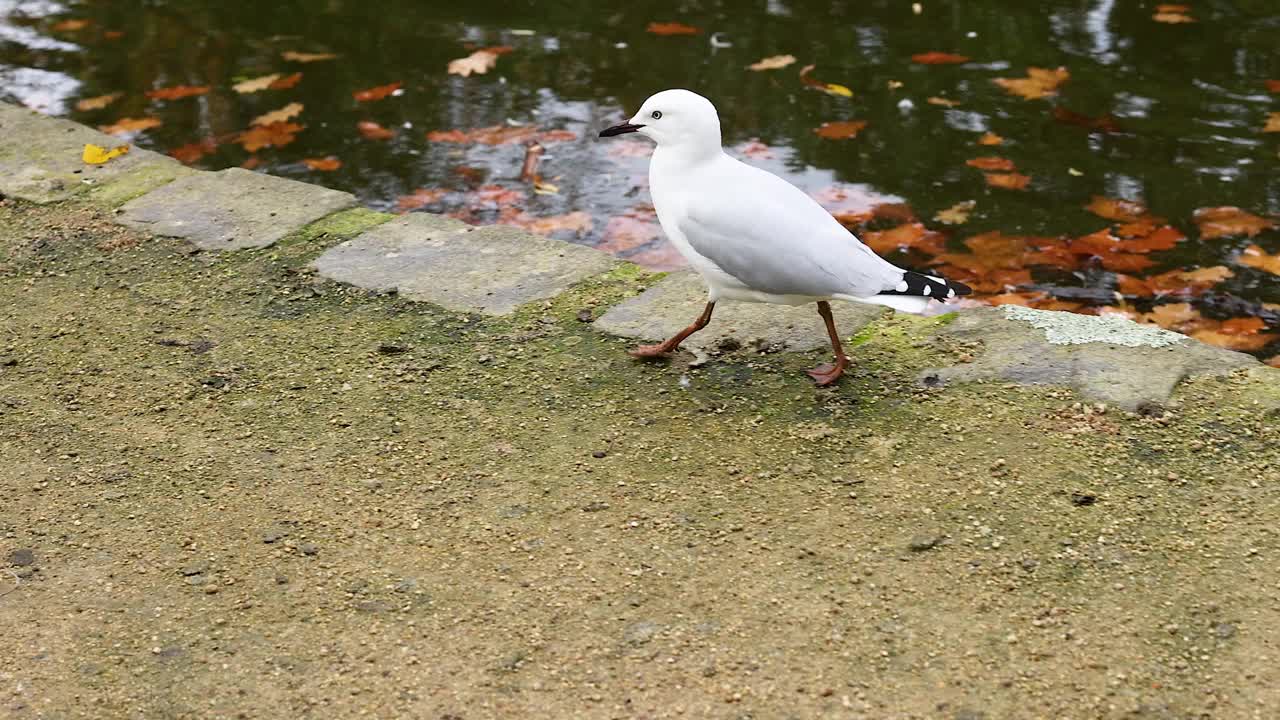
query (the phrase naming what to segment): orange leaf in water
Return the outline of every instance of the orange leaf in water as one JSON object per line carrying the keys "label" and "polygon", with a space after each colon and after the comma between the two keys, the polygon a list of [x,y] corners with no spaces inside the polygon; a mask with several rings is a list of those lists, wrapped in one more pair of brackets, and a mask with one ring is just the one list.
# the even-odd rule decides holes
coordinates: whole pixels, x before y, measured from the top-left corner
{"label": "orange leaf in water", "polygon": [[650,22],[647,27],[646,31],[653,34],[666,36],[675,35],[693,35],[702,32],[699,28],[677,22]]}
{"label": "orange leaf in water", "polygon": [[997,78],[992,80],[1010,93],[1031,100],[1043,98],[1057,93],[1057,89],[1070,78],[1070,73],[1064,66],[1053,70],[1031,67],[1028,71],[1028,76],[1024,78]]}
{"label": "orange leaf in water", "polygon": [[78,100],[75,106],[77,110],[82,112],[104,108],[118,100],[124,93],[114,93]]}
{"label": "orange leaf in water", "polygon": [[834,121],[830,122],[825,122],[814,130],[815,134],[826,139],[846,139],[856,137],[858,133],[869,124],[865,121]]}
{"label": "orange leaf in water", "polygon": [[396,134],[392,131],[373,121],[359,121],[357,124],[357,129],[360,134],[367,139],[374,140],[385,140],[393,138]]}
{"label": "orange leaf in water", "polygon": [[305,126],[287,122],[279,122],[262,125],[256,125],[248,130],[239,134],[236,140],[248,151],[252,153],[265,147],[282,147],[291,143],[296,139],[296,134],[305,128]]}
{"label": "orange leaf in water", "polygon": [[956,107],[962,104],[958,101],[946,98],[936,96],[932,96],[926,99],[929,104],[950,108]]}
{"label": "orange leaf in water", "polygon": [[328,156],[324,158],[306,158],[302,161],[309,169],[317,171],[334,171],[338,169],[342,166],[342,161],[336,157],[332,156]]}
{"label": "orange leaf in water", "polygon": [[398,198],[396,206],[397,212],[401,214],[436,203],[443,199],[449,194],[448,190],[436,188],[419,188],[412,193]]}
{"label": "orange leaf in water", "polygon": [[951,53],[933,51],[929,52],[912,55],[912,61],[919,64],[958,64],[968,62],[970,58],[965,56]]}
{"label": "orange leaf in water", "polygon": [[303,53],[291,51],[285,51],[281,53],[281,57],[287,61],[305,63],[332,60],[338,57],[336,54],[326,53]]}
{"label": "orange leaf in water", "polygon": [[113,135],[131,132],[137,132],[160,126],[163,123],[158,118],[150,117],[143,118],[124,118],[111,125],[101,126],[99,128],[102,132]]}
{"label": "orange leaf in water", "polygon": [[1169,24],[1183,24],[1196,22],[1197,21],[1188,14],[1191,9],[1188,5],[1178,4],[1161,4],[1156,6],[1156,11],[1153,16],[1154,21]]}
{"label": "orange leaf in water", "polygon": [[627,259],[632,262],[648,269],[665,272],[682,268],[688,264],[684,257],[669,243],[664,242],[629,255]]}
{"label": "orange leaf in water", "polygon": [[173,86],[175,87],[161,88],[148,91],[145,94],[148,98],[162,100],[173,100],[206,94],[212,89],[208,86]]}
{"label": "orange leaf in water", "polygon": [[603,251],[616,254],[625,252],[646,245],[662,236],[652,207],[638,206],[608,220],[602,234],[602,242],[596,247]]}
{"label": "orange leaf in water", "polygon": [[1119,248],[1123,251],[1127,252],[1144,253],[1154,251],[1171,249],[1186,237],[1178,230],[1170,226],[1165,226],[1147,234],[1124,240],[1119,243]]}
{"label": "orange leaf in water", "polygon": [[1156,264],[1145,255],[1114,252],[1098,256],[1103,267],[1114,272],[1139,272],[1155,265]]}
{"label": "orange leaf in water", "polygon": [[1262,248],[1257,245],[1251,245],[1246,247],[1238,259],[1238,263],[1263,270],[1276,275],[1280,275],[1280,253],[1272,255],[1264,252]]}
{"label": "orange leaf in water", "polygon": [[978,144],[986,146],[995,146],[1003,144],[1004,138],[992,132],[987,132],[978,139]]}
{"label": "orange leaf in water", "polygon": [[1157,305],[1152,308],[1151,312],[1144,314],[1143,320],[1153,323],[1163,328],[1171,330],[1180,330],[1201,319],[1200,313],[1189,303],[1169,303]]}
{"label": "orange leaf in water", "polygon": [[490,145],[498,145],[524,142],[530,140],[536,140],[541,143],[546,144],[576,139],[576,134],[563,130],[539,131],[535,126],[493,126],[463,131],[462,130],[432,131],[427,133],[427,139],[432,142],[457,143],[474,143]]}
{"label": "orange leaf in water", "polygon": [[976,201],[970,200],[960,202],[948,208],[939,211],[934,215],[934,220],[941,223],[951,225],[963,224],[967,222],[972,212],[976,206]]}
{"label": "orange leaf in water", "polygon": [[283,123],[300,114],[305,107],[300,103],[295,102],[287,105],[277,110],[267,113],[256,118],[251,121],[250,125],[270,125]]}
{"label": "orange leaf in water", "polygon": [[1268,121],[1263,128],[1262,132],[1267,133],[1280,133],[1280,112],[1271,112],[1268,117]]}
{"label": "orange leaf in water", "polygon": [[929,230],[920,222],[913,222],[903,224],[886,231],[869,231],[862,234],[861,240],[878,253],[885,254],[901,249],[916,249],[929,255],[937,255],[945,252],[945,239],[943,235]]}
{"label": "orange leaf in water", "polygon": [[805,86],[831,94],[842,97],[852,97],[853,93],[848,87],[833,83],[824,82],[810,77],[810,72],[817,66],[810,64],[801,69],[799,73],[799,78]]}
{"label": "orange leaf in water", "polygon": [[383,99],[393,94],[402,87],[402,83],[398,82],[394,82],[386,85],[374,87],[369,89],[355,92],[353,94],[354,99],[359,102],[369,102]]}
{"label": "orange leaf in water", "polygon": [[1194,211],[1193,220],[1199,227],[1202,239],[1209,239],[1243,235],[1254,237],[1264,230],[1277,228],[1276,223],[1244,211],[1235,206],[1221,206],[1223,207],[1203,208]]}
{"label": "orange leaf in water", "polygon": [[467,77],[473,74],[485,74],[497,64],[498,54],[485,50],[477,50],[468,56],[450,61],[447,67],[447,73]]}
{"label": "orange leaf in water", "polygon": [[198,142],[192,143],[175,148],[168,151],[168,155],[176,159],[185,164],[191,164],[197,162],[206,155],[216,151],[218,144],[216,138],[206,138]]}
{"label": "orange leaf in water", "polygon": [[123,31],[109,30],[103,32],[103,38],[109,40],[115,40],[124,37],[125,33]]}
{"label": "orange leaf in water", "polygon": [[778,69],[786,67],[796,62],[796,58],[792,55],[778,55],[764,58],[757,62],[747,66],[747,68],[753,71],[761,71]]}
{"label": "orange leaf in water", "polygon": [[1123,223],[1131,223],[1149,220],[1153,222],[1164,222],[1148,214],[1146,206],[1139,202],[1121,199],[1113,199],[1100,196],[1093,196],[1091,202],[1083,208],[1094,214],[1107,219]]}
{"label": "orange leaf in water", "polygon": [[966,165],[983,170],[992,171],[1012,171],[1016,169],[1015,164],[1010,160],[1003,158],[992,156],[986,156],[971,159],[966,161]]}
{"label": "orange leaf in water", "polygon": [[67,19],[54,24],[51,29],[57,32],[74,32],[85,28],[90,24],[90,20],[80,19]]}
{"label": "orange leaf in water", "polygon": [[1241,352],[1255,352],[1267,346],[1278,336],[1274,333],[1260,333],[1252,335],[1238,335],[1226,333],[1219,330],[1205,329],[1191,332],[1192,337],[1204,343]]}
{"label": "orange leaf in water", "polygon": [[588,232],[592,229],[593,223],[590,215],[582,211],[574,211],[566,214],[546,217],[533,217],[522,214],[514,218],[506,220],[506,224],[518,225],[536,234],[547,236],[561,232],[571,232],[579,236]]}
{"label": "orange leaf in water", "polygon": [[270,83],[269,89],[276,90],[280,90],[291,89],[297,85],[304,75],[300,72],[296,72],[279,78]]}
{"label": "orange leaf in water", "polygon": [[1268,91],[1272,93],[1280,93],[1280,80],[1266,80],[1265,83]]}
{"label": "orange leaf in water", "polygon": [[1123,131],[1115,116],[1108,114],[1096,118],[1072,111],[1062,106],[1055,106],[1053,110],[1054,118],[1060,122],[1079,126],[1094,131],[1106,133],[1117,133]]}
{"label": "orange leaf in water", "polygon": [[987,184],[993,187],[1015,190],[1025,190],[1031,181],[1031,177],[1026,175],[1015,173],[1002,174],[992,173],[985,174]]}
{"label": "orange leaf in water", "polygon": [[1229,319],[1223,322],[1220,329],[1224,333],[1230,335],[1253,335],[1257,334],[1262,330],[1267,327],[1266,323],[1260,318],[1256,317],[1243,317]]}

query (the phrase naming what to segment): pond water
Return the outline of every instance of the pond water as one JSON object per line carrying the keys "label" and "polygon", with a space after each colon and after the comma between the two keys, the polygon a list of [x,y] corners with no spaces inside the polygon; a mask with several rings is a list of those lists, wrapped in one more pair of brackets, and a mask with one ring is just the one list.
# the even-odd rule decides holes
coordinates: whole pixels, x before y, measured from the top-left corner
{"label": "pond water", "polygon": [[[0,98],[98,127],[141,118],[153,127],[119,131],[123,139],[211,170],[242,165],[351,191],[375,209],[451,212],[473,222],[512,222],[665,269],[680,264],[655,225],[646,186],[647,148],[641,141],[596,139],[598,129],[626,118],[652,91],[688,87],[710,97],[720,109],[726,146],[805,188],[900,265],[939,268],[1000,301],[1093,312],[1119,312],[1269,358],[1280,353],[1280,200],[1280,15],[1274,0],[1201,1],[1175,8],[1115,0],[1007,0],[798,2],[781,0],[663,3],[286,0],[270,3],[144,0],[84,1],[0,0]],[[465,77],[447,71],[450,62],[489,47],[491,69]],[[543,144],[538,185],[520,174],[531,138]],[[1032,86],[993,82],[1061,68],[1035,99]],[[826,122],[866,122],[854,136],[830,138],[814,132]],[[257,118],[295,103],[273,129],[244,135]],[[749,70],[755,61],[789,53],[797,61],[776,70]],[[275,73],[277,87],[247,92],[235,85]],[[926,51],[964,56],[939,65],[912,59]],[[400,88],[376,100],[354,94],[398,83]],[[183,85],[209,89],[184,98],[162,90]],[[1140,202],[1144,207],[1095,202],[1094,197]],[[1197,209],[1239,207],[1199,219]],[[1003,138],[1000,144],[979,144],[987,132]],[[969,201],[951,216],[934,216]]]}

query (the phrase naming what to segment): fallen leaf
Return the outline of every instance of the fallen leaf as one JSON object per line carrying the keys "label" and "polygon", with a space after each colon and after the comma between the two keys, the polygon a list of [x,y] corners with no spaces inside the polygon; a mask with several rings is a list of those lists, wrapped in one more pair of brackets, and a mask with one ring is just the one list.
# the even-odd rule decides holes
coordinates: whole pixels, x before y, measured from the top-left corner
{"label": "fallen leaf", "polygon": [[396,203],[397,211],[402,214],[417,209],[439,202],[449,194],[447,190],[436,188],[419,188],[412,193],[398,198]]}
{"label": "fallen leaf", "polygon": [[1237,335],[1209,329],[1192,331],[1191,337],[1208,344],[1241,352],[1255,352],[1267,346],[1278,336],[1274,333],[1260,333],[1253,335]]}
{"label": "fallen leaf", "polygon": [[[766,144],[755,139],[748,141],[734,149],[745,157],[753,159],[772,159],[774,156],[772,149]],[[644,144],[648,147],[648,142]]]}
{"label": "fallen leaf", "polygon": [[1156,10],[1153,16],[1154,21],[1169,24],[1178,24],[1193,23],[1197,21],[1188,14],[1191,9],[1189,6],[1180,4],[1162,4],[1156,6]]}
{"label": "fallen leaf", "polygon": [[1031,100],[1043,98],[1057,93],[1057,89],[1070,78],[1070,72],[1062,66],[1054,70],[1030,67],[1026,78],[997,78],[992,80],[1010,93]]}
{"label": "fallen leaf", "polygon": [[1239,318],[1233,318],[1222,322],[1220,329],[1224,334],[1233,335],[1255,335],[1267,327],[1266,323],[1260,318],[1256,317],[1241,317]]}
{"label": "fallen leaf", "polygon": [[833,83],[827,83],[812,78],[808,75],[816,66],[811,64],[806,66],[800,70],[799,75],[801,82],[806,86],[834,95],[847,98],[853,96],[853,92],[848,87]]}
{"label": "fallen leaf", "polygon": [[939,211],[934,217],[935,221],[945,224],[953,225],[966,223],[970,215],[976,206],[976,201],[968,200],[956,204],[946,209]]}
{"label": "fallen leaf", "polygon": [[85,28],[90,24],[90,20],[80,19],[67,19],[54,24],[51,29],[57,32],[74,32]]}
{"label": "fallen leaf", "polygon": [[1108,198],[1101,196],[1093,196],[1090,203],[1083,208],[1100,217],[1110,220],[1127,223],[1136,222],[1151,217],[1145,205],[1136,201]]}
{"label": "fallen leaf", "polygon": [[912,61],[919,64],[958,64],[967,62],[971,59],[965,56],[951,53],[941,52],[934,51],[912,55]]}
{"label": "fallen leaf", "polygon": [[994,171],[1011,171],[1015,170],[1015,164],[1010,160],[1003,158],[991,156],[985,156],[971,159],[966,161],[966,165],[983,170]]}
{"label": "fallen leaf", "polygon": [[1208,239],[1244,235],[1252,238],[1264,230],[1277,228],[1276,223],[1232,206],[1197,209],[1193,215],[1193,220],[1199,227],[1202,239]]}
{"label": "fallen leaf", "polygon": [[786,67],[796,62],[796,58],[792,55],[778,55],[764,58],[746,67],[754,71],[761,71],[778,69]]}
{"label": "fallen leaf", "polygon": [[1186,238],[1182,232],[1171,226],[1164,226],[1153,231],[1142,235],[1121,241],[1119,246],[1122,251],[1140,253],[1171,249]]}
{"label": "fallen leaf", "polygon": [[533,186],[535,194],[542,195],[554,195],[559,194],[559,188],[557,185],[539,180],[535,180]]}
{"label": "fallen leaf", "polygon": [[651,22],[647,26],[646,31],[653,34],[666,36],[675,35],[693,35],[702,32],[699,28],[676,22]]}
{"label": "fallen leaf", "polygon": [[951,108],[953,108],[962,104],[958,101],[936,96],[931,96],[926,100],[929,104]]}
{"label": "fallen leaf", "polygon": [[359,133],[367,139],[374,140],[386,140],[395,137],[395,132],[386,128],[375,122],[371,121],[359,121],[356,126]]}
{"label": "fallen leaf", "polygon": [[987,184],[993,187],[1015,190],[1025,190],[1031,180],[1031,176],[1015,173],[1001,174],[1003,173],[988,173],[985,175]]}
{"label": "fallen leaf", "polygon": [[1250,245],[1244,249],[1237,261],[1241,264],[1263,270],[1276,275],[1280,275],[1280,253],[1274,254],[1267,254],[1259,245]]}
{"label": "fallen leaf", "polygon": [[576,235],[580,235],[590,232],[593,226],[592,216],[583,211],[574,211],[566,214],[546,217],[534,217],[522,215],[506,223],[513,224],[523,227],[533,233],[546,236],[559,232],[571,232]]}
{"label": "fallen leaf", "polygon": [[865,121],[833,121],[831,122],[825,122],[814,130],[815,134],[826,139],[849,139],[857,136],[860,131],[866,127],[868,123]]}
{"label": "fallen leaf", "polygon": [[1201,314],[1189,303],[1167,303],[1154,306],[1151,311],[1142,316],[1143,321],[1153,323],[1163,328],[1175,331],[1188,328],[1193,323],[1202,319]]}
{"label": "fallen leaf", "polygon": [[1003,144],[1004,138],[992,132],[987,132],[978,139],[978,144],[986,146],[995,146]]}
{"label": "fallen leaf", "polygon": [[250,170],[256,169],[262,162],[260,157],[256,155],[250,155],[239,167],[243,169]]}
{"label": "fallen leaf", "polygon": [[86,164],[97,165],[103,164],[114,158],[129,153],[129,145],[122,145],[110,150],[100,146],[92,144],[85,144],[82,154],[82,159]]}
{"label": "fallen leaf", "polygon": [[462,131],[464,130],[431,131],[427,133],[427,139],[432,142],[496,145],[516,143],[534,140],[544,144],[574,140],[578,136],[570,131],[560,130],[540,131],[534,126],[507,126],[501,125]]}
{"label": "fallen leaf", "polygon": [[115,40],[124,37],[125,33],[123,31],[109,30],[103,32],[103,38],[107,40]]}
{"label": "fallen leaf", "polygon": [[674,246],[665,242],[631,254],[626,258],[631,262],[651,270],[666,272],[683,268],[687,266],[687,261]]}
{"label": "fallen leaf", "polygon": [[1265,83],[1267,90],[1271,93],[1280,93],[1280,80],[1266,80]]}
{"label": "fallen leaf", "polygon": [[353,92],[354,99],[359,102],[367,102],[380,100],[392,95],[401,88],[402,83],[398,82],[394,82],[386,85],[374,87],[366,90]]}
{"label": "fallen leaf", "polygon": [[596,249],[614,254],[623,253],[648,244],[661,236],[661,230],[651,206],[637,206],[620,215],[609,218],[601,235],[601,241]]}
{"label": "fallen leaf", "polygon": [[304,107],[301,103],[293,102],[277,110],[267,113],[256,118],[251,121],[250,125],[270,125],[283,123],[298,115],[303,111]]}
{"label": "fallen leaf", "polygon": [[303,53],[291,51],[283,51],[280,56],[287,61],[306,63],[331,60],[338,58],[337,54],[325,53]]}
{"label": "fallen leaf", "polygon": [[75,106],[77,110],[82,112],[104,108],[113,103],[124,95],[118,92],[104,95],[81,99],[77,102]]}
{"label": "fallen leaf", "polygon": [[1275,133],[1280,132],[1280,112],[1271,112],[1269,115],[1268,120],[1262,131],[1265,133]]}
{"label": "fallen leaf", "polygon": [[193,164],[217,149],[218,143],[215,138],[206,138],[201,141],[185,145],[169,150],[167,154],[185,164]]}
{"label": "fallen leaf", "polygon": [[269,124],[256,125],[237,136],[237,141],[249,152],[254,152],[265,147],[282,147],[296,140],[296,134],[305,128],[305,126],[287,122],[278,122]]}
{"label": "fallen leaf", "polygon": [[274,90],[281,90],[290,89],[296,86],[303,77],[303,73],[299,72],[294,73],[281,77],[270,84],[269,89]]}
{"label": "fallen leaf", "polygon": [[1213,285],[1234,277],[1234,272],[1224,266],[1212,266],[1191,271],[1175,271],[1180,279],[1190,284],[1204,284]]}
{"label": "fallen leaf", "polygon": [[338,169],[342,166],[342,161],[334,156],[328,156],[324,158],[306,158],[301,161],[310,169],[316,171],[334,171]]}
{"label": "fallen leaf", "polygon": [[945,237],[938,233],[928,230],[921,222],[903,224],[886,231],[870,231],[862,234],[861,240],[878,253],[885,254],[901,249],[916,249],[929,255],[937,255],[945,251]]}
{"label": "fallen leaf", "polygon": [[278,73],[276,73],[246,80],[232,85],[232,89],[239,94],[246,94],[258,92],[268,89],[276,81],[282,76]]}
{"label": "fallen leaf", "polygon": [[161,88],[148,91],[144,94],[150,99],[163,100],[173,100],[206,94],[212,89],[208,86],[173,86],[175,87]]}
{"label": "fallen leaf", "polygon": [[1108,114],[1096,118],[1072,111],[1062,106],[1054,106],[1053,115],[1056,120],[1065,124],[1075,125],[1093,131],[1105,133],[1114,133],[1123,132],[1119,122],[1114,116]]}
{"label": "fallen leaf", "polygon": [[113,135],[131,132],[137,132],[160,126],[162,123],[160,119],[152,117],[146,117],[142,118],[123,118],[113,124],[99,127],[102,132]]}
{"label": "fallen leaf", "polygon": [[467,77],[473,74],[485,74],[497,64],[498,54],[485,50],[478,50],[465,57],[456,59],[449,62],[447,68],[447,73]]}

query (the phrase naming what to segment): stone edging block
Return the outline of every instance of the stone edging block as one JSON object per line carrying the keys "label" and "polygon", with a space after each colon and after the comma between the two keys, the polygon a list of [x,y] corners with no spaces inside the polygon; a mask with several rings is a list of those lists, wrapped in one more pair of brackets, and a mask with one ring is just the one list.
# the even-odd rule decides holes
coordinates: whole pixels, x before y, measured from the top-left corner
{"label": "stone edging block", "polygon": [[610,270],[619,263],[614,258],[593,249],[534,235],[520,228],[499,225],[472,227],[451,219],[422,213],[414,213],[379,226],[322,254],[313,264],[322,277],[372,290],[397,293],[406,299],[429,302],[455,311],[478,312],[490,315],[507,315],[524,303],[556,296],[580,280]]}

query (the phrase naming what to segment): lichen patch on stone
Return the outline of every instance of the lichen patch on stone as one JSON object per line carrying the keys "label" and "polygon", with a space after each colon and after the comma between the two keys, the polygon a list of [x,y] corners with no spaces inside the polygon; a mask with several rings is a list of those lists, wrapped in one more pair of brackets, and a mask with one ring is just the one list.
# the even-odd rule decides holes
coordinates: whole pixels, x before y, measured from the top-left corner
{"label": "lichen patch on stone", "polygon": [[1064,345],[1094,343],[1101,343],[1131,347],[1164,347],[1185,341],[1185,336],[1159,328],[1140,325],[1122,317],[1101,317],[1040,310],[1016,305],[1005,305],[1000,307],[1007,318],[1024,321],[1045,332],[1046,340],[1052,344]]}

